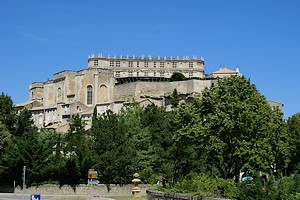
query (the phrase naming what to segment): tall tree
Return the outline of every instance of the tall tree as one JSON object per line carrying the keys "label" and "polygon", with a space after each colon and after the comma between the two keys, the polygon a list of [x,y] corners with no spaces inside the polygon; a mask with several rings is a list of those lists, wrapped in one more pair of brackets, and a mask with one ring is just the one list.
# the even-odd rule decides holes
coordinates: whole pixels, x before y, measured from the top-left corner
{"label": "tall tree", "polygon": [[205,156],[205,152],[202,145],[199,140],[200,136],[201,127],[199,127],[199,122],[201,122],[201,114],[199,111],[198,100],[192,104],[180,104],[176,111],[175,109],[173,112],[172,118],[169,119],[171,124],[172,130],[172,152],[172,157],[170,158],[173,162],[173,182],[177,182],[179,180],[192,172],[202,173],[206,173]]}
{"label": "tall tree", "polygon": [[217,84],[208,89],[203,90],[203,96],[201,108],[202,120],[202,125],[204,128],[202,132],[202,138],[210,162],[217,167],[223,178],[238,178],[240,170],[254,170],[267,171],[275,158],[270,144],[271,136],[274,132],[272,126],[269,122],[274,116],[274,115],[264,96],[262,96],[250,82],[251,81],[239,76],[234,76],[218,80]]}
{"label": "tall tree", "polygon": [[16,110],[14,106],[13,107],[13,102],[10,96],[6,95],[5,96],[3,92],[2,93],[0,96],[0,122],[5,125],[9,132],[11,133],[14,131],[14,127],[16,118],[15,111]]}
{"label": "tall tree", "polygon": [[65,179],[65,183],[70,184],[87,183],[87,173],[92,164],[91,159],[90,149],[87,142],[88,138],[87,133],[85,129],[85,123],[79,115],[74,115],[70,123],[70,127],[66,134],[65,139],[65,154],[66,158],[65,173],[64,172]]}
{"label": "tall tree", "polygon": [[107,184],[109,191],[109,184],[124,184],[130,182],[132,177],[133,171],[133,167],[132,162],[135,156],[135,151],[130,140],[127,137],[126,130],[124,124],[124,119],[116,114],[109,110],[105,114],[98,116],[93,117],[92,127],[90,131],[91,133],[91,137],[94,142],[92,143],[93,157],[95,163],[95,167],[98,171],[101,184],[102,183]]}
{"label": "tall tree", "polygon": [[293,172],[299,173],[300,171],[300,127],[300,114],[299,112],[288,118],[287,123],[287,132],[291,151],[290,154],[291,162],[288,168],[289,173],[295,173]]}

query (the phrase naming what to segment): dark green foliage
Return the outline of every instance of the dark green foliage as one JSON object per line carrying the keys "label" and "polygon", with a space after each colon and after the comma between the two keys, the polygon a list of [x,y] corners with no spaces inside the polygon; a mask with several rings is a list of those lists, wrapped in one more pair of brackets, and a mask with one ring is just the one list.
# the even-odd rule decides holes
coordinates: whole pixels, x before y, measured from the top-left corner
{"label": "dark green foliage", "polygon": [[171,83],[173,81],[181,81],[186,80],[186,78],[182,73],[176,72],[174,73],[173,73],[170,79]]}
{"label": "dark green foliage", "polygon": [[87,177],[88,169],[92,166],[91,157],[91,151],[88,144],[88,136],[86,131],[84,128],[85,125],[82,119],[76,114],[72,119],[68,132],[66,133],[64,145],[65,145],[64,151],[64,155],[66,158],[66,164],[64,170],[64,178],[62,183],[67,184],[72,184],[87,183]]}
{"label": "dark green foliage", "polygon": [[124,124],[124,119],[115,114],[110,111],[98,117],[94,116],[94,120],[90,131],[92,140],[93,142],[91,147],[93,154],[93,158],[95,162],[95,168],[98,172],[101,183],[110,184],[124,184],[130,182],[132,178],[132,174],[134,173],[134,164],[133,160],[135,156],[135,151],[132,142],[127,137],[126,130]]}
{"label": "dark green foliage", "polygon": [[288,173],[299,173],[300,171],[300,148],[300,139],[299,141],[300,135],[300,113],[298,113],[288,118],[287,123],[287,132],[290,145],[291,152],[290,153],[291,162],[288,167]]}
{"label": "dark green foliage", "polygon": [[6,95],[5,96],[3,92],[2,93],[0,96],[0,123],[4,124],[10,133],[13,133],[14,129],[15,122],[16,120],[15,116],[16,110],[13,105],[13,101],[12,101],[10,96]]}
{"label": "dark green foliage", "polygon": [[176,88],[173,90],[171,105],[172,105],[172,108],[176,108],[178,106],[180,99],[179,100],[179,95]]}

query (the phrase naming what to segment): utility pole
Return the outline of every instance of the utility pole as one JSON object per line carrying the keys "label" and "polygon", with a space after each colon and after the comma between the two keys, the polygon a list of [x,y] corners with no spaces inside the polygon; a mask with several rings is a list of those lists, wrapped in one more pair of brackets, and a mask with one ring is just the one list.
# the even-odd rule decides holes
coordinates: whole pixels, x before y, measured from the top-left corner
{"label": "utility pole", "polygon": [[25,182],[25,176],[26,170],[26,166],[23,166],[23,182],[22,195],[22,200],[24,200],[25,188],[26,187]]}

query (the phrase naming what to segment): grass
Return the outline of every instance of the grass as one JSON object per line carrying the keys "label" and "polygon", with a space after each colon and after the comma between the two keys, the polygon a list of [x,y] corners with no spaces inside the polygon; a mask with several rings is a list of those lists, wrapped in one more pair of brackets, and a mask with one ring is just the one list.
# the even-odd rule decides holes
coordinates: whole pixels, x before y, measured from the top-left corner
{"label": "grass", "polygon": [[146,198],[147,197],[143,196],[140,198],[136,198],[133,196],[115,196],[111,197],[106,197],[109,198],[116,200],[146,200]]}
{"label": "grass", "polygon": [[[140,198],[136,198],[133,196],[110,196],[105,198],[108,198],[116,200],[146,200],[146,198],[147,197],[143,196]],[[86,200],[89,198],[85,197],[62,197],[64,198],[55,199],[58,200]]]}

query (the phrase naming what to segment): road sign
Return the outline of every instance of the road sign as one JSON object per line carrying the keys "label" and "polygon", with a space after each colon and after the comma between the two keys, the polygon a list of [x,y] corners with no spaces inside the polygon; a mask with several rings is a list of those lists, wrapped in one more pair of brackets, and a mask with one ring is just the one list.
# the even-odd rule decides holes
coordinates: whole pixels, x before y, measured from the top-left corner
{"label": "road sign", "polygon": [[95,185],[99,183],[99,181],[97,179],[98,172],[93,169],[89,169],[88,174],[88,184]]}
{"label": "road sign", "polygon": [[40,194],[31,194],[30,199],[31,200],[41,200],[41,198]]}

